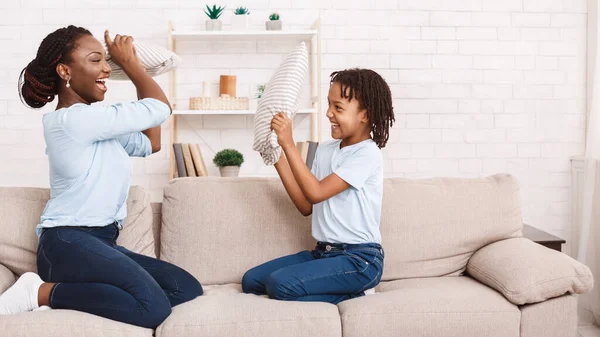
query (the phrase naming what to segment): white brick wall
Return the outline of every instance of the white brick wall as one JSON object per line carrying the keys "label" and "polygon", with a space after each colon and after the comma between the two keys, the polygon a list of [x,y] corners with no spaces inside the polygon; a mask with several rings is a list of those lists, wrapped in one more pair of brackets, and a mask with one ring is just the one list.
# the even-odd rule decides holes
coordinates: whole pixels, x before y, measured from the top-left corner
{"label": "white brick wall", "polygon": [[[570,218],[569,207],[569,158],[584,151],[585,106],[586,0],[376,0],[372,1],[312,0],[250,0],[245,3],[251,9],[254,29],[262,29],[267,13],[276,10],[281,13],[285,29],[306,28],[321,15],[323,37],[323,95],[327,92],[328,74],[333,70],[356,66],[373,68],[384,76],[392,88],[396,118],[388,147],[384,150],[386,175],[414,178],[444,175],[471,177],[503,172],[514,173],[522,184],[522,196],[525,221],[568,238]],[[57,0],[0,1],[0,39],[4,47],[0,51],[0,158],[0,186],[48,186],[48,167],[41,130],[40,112],[26,109],[19,102],[16,87],[18,73],[34,56],[41,39],[54,29],[71,23],[86,26],[98,37],[107,26],[113,32],[132,34],[138,39],[166,45],[167,20],[173,20],[178,27],[202,28],[204,23],[203,3],[196,0],[109,1]],[[201,81],[212,82],[211,90],[216,94],[219,74],[238,75],[238,95],[253,95],[255,86],[269,79],[270,70],[295,43],[230,42],[206,44],[191,41],[177,44],[185,65],[179,73],[178,106],[187,107],[187,97],[202,92]],[[246,157],[242,175],[274,175],[274,169],[265,167],[251,148],[253,120],[245,116],[188,116],[180,120],[179,141],[200,143],[211,174],[219,174],[211,162],[214,152],[226,147],[239,148]],[[148,159],[134,159],[134,182],[152,190],[154,200],[161,200],[162,188],[168,181],[168,159],[166,147]],[[133,99],[136,90],[128,83],[110,82],[108,102]],[[296,118],[296,140],[308,138],[309,117]],[[233,2],[216,1],[229,7],[223,19],[228,30]],[[163,144],[167,144],[169,137],[168,125],[163,126]],[[330,138],[324,117],[324,139]],[[167,77],[157,79],[166,89]]]}

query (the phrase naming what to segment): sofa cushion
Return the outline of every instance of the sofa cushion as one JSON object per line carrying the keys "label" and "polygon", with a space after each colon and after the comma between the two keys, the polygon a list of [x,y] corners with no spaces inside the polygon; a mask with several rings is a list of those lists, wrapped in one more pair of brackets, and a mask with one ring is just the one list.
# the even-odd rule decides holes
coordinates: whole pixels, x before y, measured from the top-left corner
{"label": "sofa cushion", "polygon": [[144,255],[156,258],[153,230],[153,213],[150,201],[150,194],[140,186],[134,186],[130,188],[127,201],[127,216],[124,221],[122,229],[117,240],[117,244],[122,246],[134,252]]}
{"label": "sofa cushion", "polygon": [[151,202],[152,218],[152,228],[155,245],[155,249],[156,257],[159,258],[160,246],[160,231],[162,219],[162,203],[156,202],[152,203]]}
{"label": "sofa cushion", "polygon": [[165,188],[162,209],[161,242],[160,259],[175,264],[191,273],[204,285],[234,283],[240,283],[244,273],[252,267],[278,257],[314,247],[315,243],[310,234],[310,219],[304,217],[298,212],[285,191],[280,179],[264,178],[235,178],[203,177],[202,179],[194,178],[179,178],[174,180]]}
{"label": "sofa cushion", "polygon": [[[181,58],[172,51],[160,45],[135,41],[134,43],[137,56],[140,60],[149,76],[155,77],[173,70],[181,64]],[[112,80],[130,80],[124,70],[113,61],[107,48],[104,39],[101,40],[107,56],[107,62],[112,70],[110,78]]]}
{"label": "sofa cushion", "polygon": [[48,310],[46,311],[29,312],[14,315],[0,316],[0,331],[2,336],[37,337],[61,337],[65,336],[96,337],[153,337],[153,330],[139,327],[132,325],[114,321],[98,316],[76,311],[68,310]]}
{"label": "sofa cushion", "polygon": [[340,312],[344,337],[373,336],[385,337],[408,336],[431,337],[454,337],[475,336],[498,337],[519,337],[520,313],[519,309],[493,290],[468,277],[440,277],[438,278],[412,279],[381,283],[378,288],[379,293],[342,302],[338,305]]}
{"label": "sofa cushion", "polygon": [[16,280],[16,278],[12,271],[11,271],[6,267],[0,264],[0,294],[1,294],[7,289],[11,286],[13,285]]}
{"label": "sofa cushion", "polygon": [[38,239],[36,233],[35,228],[40,221],[40,217],[50,196],[49,189],[36,188],[0,187],[0,264],[5,266],[18,276],[29,271],[37,271],[36,258]]}
{"label": "sofa cushion", "polygon": [[382,242],[385,252],[385,265],[382,281],[408,278],[459,275],[464,272],[470,256],[480,248],[492,242],[511,237],[522,236],[521,208],[518,183],[514,177],[504,174],[481,178],[438,178],[410,180],[401,178],[385,179],[381,222]]}
{"label": "sofa cushion", "polygon": [[225,286],[208,287],[205,295],[183,304],[174,307],[172,313],[156,330],[156,337],[210,336],[215,337],[253,337],[257,336],[266,337],[299,337],[303,336],[310,337],[342,337],[338,308],[334,305],[326,303],[308,302],[293,302],[273,300],[258,296],[247,294],[240,294],[241,289],[239,285],[227,285]]}
{"label": "sofa cushion", "polygon": [[[233,178],[206,177],[201,179],[181,178],[174,180],[165,188],[162,213],[161,243],[160,258],[183,267],[205,284],[239,283],[246,270],[271,259],[315,247],[310,228],[310,219],[302,217],[294,206],[278,178]],[[412,180],[400,178],[384,179],[384,189],[381,228],[385,253],[384,281],[407,278],[458,275],[463,273],[472,254],[487,244],[510,237],[522,236],[522,224],[518,183],[512,176],[500,174],[483,178],[443,178]]]}
{"label": "sofa cushion", "polygon": [[468,262],[467,272],[477,280],[500,292],[511,302],[518,305],[540,302],[569,293],[578,294],[589,292],[593,287],[594,281],[592,273],[589,267],[563,253],[545,247],[525,238],[514,238],[496,242],[486,246],[477,251]]}
{"label": "sofa cushion", "polygon": [[[49,189],[43,188],[32,188],[0,187],[0,263],[17,275],[30,271],[37,271],[36,258],[38,240],[35,228],[40,221],[40,217],[50,196]],[[135,252],[151,256],[155,256],[154,240],[152,234],[152,212],[149,205],[148,194],[140,187],[133,186],[130,190],[127,202],[128,210],[128,215],[124,223],[124,229],[119,236],[118,243]]]}

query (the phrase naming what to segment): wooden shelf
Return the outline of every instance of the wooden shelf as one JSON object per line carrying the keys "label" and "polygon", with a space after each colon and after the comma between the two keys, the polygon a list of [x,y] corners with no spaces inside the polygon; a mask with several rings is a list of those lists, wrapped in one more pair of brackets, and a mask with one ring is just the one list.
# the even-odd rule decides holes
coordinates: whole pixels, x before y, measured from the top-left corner
{"label": "wooden shelf", "polygon": [[206,40],[234,40],[257,39],[269,40],[280,39],[290,39],[307,40],[317,36],[318,32],[317,30],[292,30],[288,31],[284,30],[280,31],[251,31],[253,30],[245,31],[183,31],[175,30],[170,34],[175,38],[197,39]]}
{"label": "wooden shelf", "polygon": [[[256,110],[174,110],[173,113],[175,115],[254,115],[256,112]],[[318,109],[300,109],[296,114],[309,114],[316,113]]]}

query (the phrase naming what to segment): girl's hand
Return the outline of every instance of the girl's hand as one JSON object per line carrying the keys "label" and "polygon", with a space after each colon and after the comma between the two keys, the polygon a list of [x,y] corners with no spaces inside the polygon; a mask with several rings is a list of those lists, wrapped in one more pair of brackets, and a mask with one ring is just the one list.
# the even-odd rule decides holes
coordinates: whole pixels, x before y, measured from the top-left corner
{"label": "girl's hand", "polygon": [[272,120],[271,125],[271,129],[275,131],[278,137],[278,141],[279,145],[283,147],[290,146],[294,146],[294,141],[292,137],[292,121],[288,118],[286,114],[280,111]]}
{"label": "girl's hand", "polygon": [[110,37],[108,30],[105,30],[105,40],[107,48],[111,58],[119,67],[124,68],[128,66],[134,65],[138,65],[142,66],[141,62],[137,56],[133,43],[134,39],[130,36],[122,36],[118,34],[115,37],[114,42]]}

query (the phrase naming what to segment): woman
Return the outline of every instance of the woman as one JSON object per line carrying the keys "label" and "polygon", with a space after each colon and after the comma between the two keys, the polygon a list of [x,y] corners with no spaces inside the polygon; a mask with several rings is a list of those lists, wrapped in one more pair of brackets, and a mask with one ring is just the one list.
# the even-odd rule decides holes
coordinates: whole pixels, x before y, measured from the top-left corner
{"label": "woman", "polygon": [[122,68],[137,88],[138,101],[113,105],[90,104],[103,100],[107,89],[105,81],[111,74],[103,46],[87,29],[71,26],[54,31],[42,41],[35,59],[22,71],[19,86],[22,100],[30,107],[39,108],[58,97],[57,110],[43,115],[44,133],[50,165],[51,198],[48,202],[37,227],[39,242],[37,258],[38,274],[26,273],[8,290],[0,296],[0,315],[34,310],[42,306],[58,309],[72,309],[147,328],[157,328],[171,312],[171,307],[193,299],[203,294],[202,287],[196,279],[184,270],[166,262],[131,252],[115,244],[126,213],[126,200],[130,185],[131,167],[129,156],[145,157],[160,150],[160,125],[171,113],[169,102],[160,87],[145,71],[135,52],[132,37],[116,35],[114,42],[105,31],[107,47],[113,61]]}

